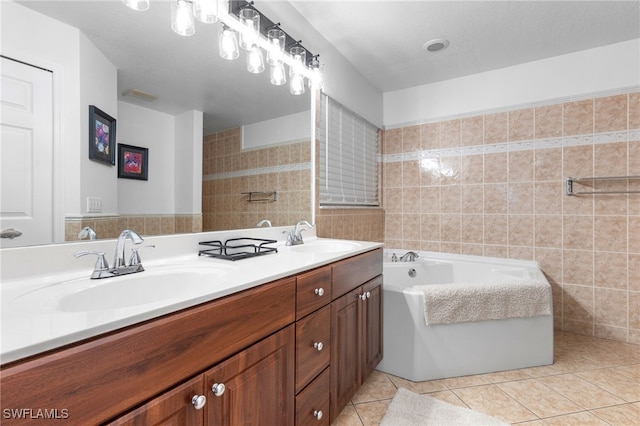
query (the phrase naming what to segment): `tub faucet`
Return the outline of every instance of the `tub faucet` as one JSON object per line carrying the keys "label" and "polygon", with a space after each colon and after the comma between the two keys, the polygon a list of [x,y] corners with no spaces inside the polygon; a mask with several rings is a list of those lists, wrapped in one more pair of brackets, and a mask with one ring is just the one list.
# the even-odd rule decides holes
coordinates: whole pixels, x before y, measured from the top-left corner
{"label": "tub faucet", "polygon": [[419,256],[418,254],[412,251],[409,251],[398,259],[402,262],[412,262],[416,260]]}
{"label": "tub faucet", "polygon": [[272,227],[272,224],[270,220],[268,219],[262,219],[257,223],[256,227],[262,227],[263,225],[267,225],[268,227]]}

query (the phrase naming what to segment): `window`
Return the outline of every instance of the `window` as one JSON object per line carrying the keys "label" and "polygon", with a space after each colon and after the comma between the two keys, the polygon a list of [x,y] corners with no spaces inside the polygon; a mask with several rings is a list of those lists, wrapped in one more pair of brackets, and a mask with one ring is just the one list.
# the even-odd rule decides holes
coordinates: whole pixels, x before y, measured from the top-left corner
{"label": "window", "polygon": [[379,129],[375,126],[352,112],[334,100],[322,93],[321,102],[320,122],[318,132],[320,142],[319,165],[319,176],[320,180],[319,197],[321,207],[378,206],[378,164],[377,159],[379,140]]}

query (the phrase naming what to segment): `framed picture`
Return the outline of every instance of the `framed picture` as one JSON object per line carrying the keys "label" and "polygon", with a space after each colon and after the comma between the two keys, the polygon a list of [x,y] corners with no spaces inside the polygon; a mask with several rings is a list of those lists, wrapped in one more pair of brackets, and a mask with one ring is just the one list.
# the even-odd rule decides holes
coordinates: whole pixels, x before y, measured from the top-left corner
{"label": "framed picture", "polygon": [[141,180],[148,180],[148,149],[124,144],[118,144],[118,178],[134,179]]}
{"label": "framed picture", "polygon": [[89,159],[111,165],[115,165],[116,129],[116,120],[98,108],[93,105],[89,105]]}

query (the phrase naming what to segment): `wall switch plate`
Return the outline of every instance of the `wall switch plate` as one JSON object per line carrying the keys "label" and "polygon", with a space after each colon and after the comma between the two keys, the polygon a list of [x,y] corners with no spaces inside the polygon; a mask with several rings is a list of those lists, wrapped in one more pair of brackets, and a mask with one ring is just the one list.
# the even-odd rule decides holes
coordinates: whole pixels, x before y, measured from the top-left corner
{"label": "wall switch plate", "polygon": [[90,213],[101,213],[102,211],[102,200],[101,198],[91,197],[87,197],[87,212]]}

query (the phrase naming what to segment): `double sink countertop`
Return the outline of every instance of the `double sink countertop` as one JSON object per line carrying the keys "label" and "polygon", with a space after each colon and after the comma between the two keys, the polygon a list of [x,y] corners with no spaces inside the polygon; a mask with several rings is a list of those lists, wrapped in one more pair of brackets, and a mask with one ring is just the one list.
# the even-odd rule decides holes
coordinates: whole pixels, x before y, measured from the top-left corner
{"label": "double sink countertop", "polygon": [[[106,252],[109,263],[115,248],[116,240],[85,241],[44,246],[0,250],[1,272],[1,332],[0,359],[3,364],[206,302],[377,248],[382,247],[382,243],[317,238],[313,229],[304,233],[304,245],[286,246],[281,231],[289,231],[292,227],[278,227],[164,236],[146,238],[142,246],[153,243],[156,249],[146,248],[140,252],[145,271],[124,276],[93,280],[89,278],[96,258],[88,255],[77,260],[72,254],[77,251],[88,250]],[[277,240],[277,253],[233,261],[198,255],[200,241],[232,239],[240,237],[265,238]],[[127,254],[132,242],[126,241]]]}

